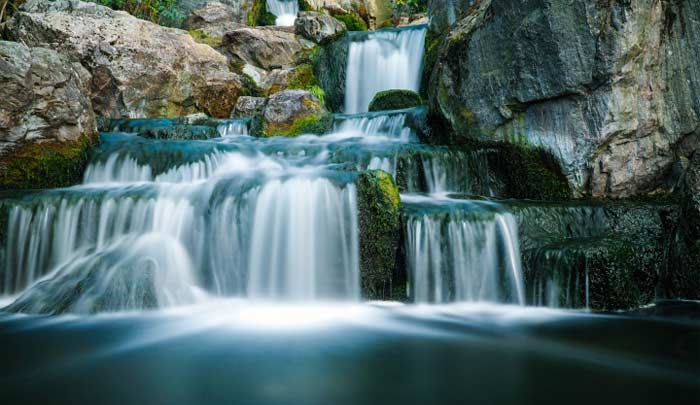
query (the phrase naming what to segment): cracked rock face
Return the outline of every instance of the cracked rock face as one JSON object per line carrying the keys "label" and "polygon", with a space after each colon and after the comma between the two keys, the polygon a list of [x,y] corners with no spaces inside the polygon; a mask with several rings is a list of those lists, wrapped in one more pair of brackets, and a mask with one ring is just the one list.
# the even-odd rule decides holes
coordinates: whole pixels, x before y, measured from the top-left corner
{"label": "cracked rock face", "polygon": [[11,39],[23,42],[30,46],[38,46],[54,49],[72,59],[78,61],[91,73],[90,92],[95,112],[106,117],[140,117],[177,116],[200,112],[216,117],[229,117],[242,86],[238,76],[229,70],[227,59],[209,46],[196,43],[185,31],[163,27],[99,5],[72,0],[52,2],[29,0],[10,22],[7,29]]}
{"label": "cracked rock face", "polygon": [[327,43],[341,36],[346,30],[345,25],[338,20],[325,14],[314,12],[300,12],[298,17],[295,21],[295,27],[296,33],[318,44],[322,44]]}
{"label": "cracked rock face", "polygon": [[509,0],[483,0],[475,2],[452,27],[439,47],[438,63],[432,69],[428,90],[432,107],[443,114],[461,137],[524,143],[545,148],[558,158],[576,194],[617,198],[653,192],[661,189],[669,170],[675,162],[700,146],[687,147],[687,139],[700,133],[700,43],[700,3],[693,0],[666,1],[632,0],[624,4],[606,4],[577,0],[566,4],[550,0],[523,0],[518,8]]}
{"label": "cracked rock face", "polygon": [[87,84],[90,78],[89,73],[77,63],[72,63],[53,50],[41,48],[30,48],[15,42],[0,41],[0,157],[11,154],[13,150],[26,144],[48,142],[58,143],[76,141],[84,137],[91,137],[97,134],[95,119],[87,92]]}
{"label": "cracked rock face", "polygon": [[258,27],[256,28],[240,28],[227,33],[223,40],[223,46],[230,55],[234,61],[254,66],[267,71],[278,68],[289,68],[295,66],[303,54],[303,51],[313,48],[313,43],[297,36],[286,28],[272,27]]}

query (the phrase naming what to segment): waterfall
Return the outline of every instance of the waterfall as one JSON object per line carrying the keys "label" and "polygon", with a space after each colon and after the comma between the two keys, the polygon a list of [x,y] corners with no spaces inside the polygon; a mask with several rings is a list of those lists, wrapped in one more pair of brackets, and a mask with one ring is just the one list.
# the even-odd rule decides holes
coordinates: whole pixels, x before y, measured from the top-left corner
{"label": "waterfall", "polygon": [[267,10],[277,17],[276,22],[276,26],[293,26],[299,11],[299,5],[297,0],[266,0]]}
{"label": "waterfall", "polygon": [[362,137],[384,137],[394,140],[403,142],[416,141],[417,137],[416,131],[408,124],[409,119],[415,114],[424,113],[423,109],[411,109],[389,112],[380,112],[357,114],[342,114],[334,117],[333,130],[334,133],[350,134]]}
{"label": "waterfall", "polygon": [[383,30],[374,32],[351,35],[347,65],[345,108],[345,113],[357,113],[367,111],[370,103],[376,93],[384,90],[395,89],[404,89],[418,91],[420,85],[426,28],[422,26],[397,29]]}
{"label": "waterfall", "polygon": [[410,207],[406,226],[407,230],[406,247],[412,297],[417,302],[484,301],[524,304],[524,290],[517,227],[514,217],[492,203],[474,202],[459,200],[444,200],[438,203],[427,198],[401,196],[405,204],[417,206],[413,211]]}

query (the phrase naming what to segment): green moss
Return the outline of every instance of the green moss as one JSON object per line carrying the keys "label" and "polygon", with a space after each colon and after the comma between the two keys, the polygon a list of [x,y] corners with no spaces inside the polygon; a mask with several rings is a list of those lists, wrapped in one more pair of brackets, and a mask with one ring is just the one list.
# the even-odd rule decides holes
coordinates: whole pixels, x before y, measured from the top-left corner
{"label": "green moss", "polygon": [[369,106],[369,111],[374,111],[395,110],[415,107],[423,105],[423,99],[416,93],[409,90],[385,90],[377,93],[373,98]]}
{"label": "green moss", "polygon": [[380,170],[362,172],[357,180],[359,227],[360,233],[360,259],[361,281],[363,296],[367,299],[388,299],[406,295],[399,290],[406,285],[400,286],[397,266],[400,231],[400,198],[398,189],[390,174]]}
{"label": "green moss", "polygon": [[199,30],[191,30],[187,33],[197,42],[203,44],[209,45],[213,48],[218,48],[222,46],[222,37],[218,37],[210,36],[203,32]]}
{"label": "green moss", "polygon": [[526,199],[553,200],[564,200],[572,198],[572,193],[567,180],[560,167],[555,157],[543,149],[507,143],[479,143],[476,149],[484,149],[496,152],[489,154],[489,165],[504,183],[508,197]]}
{"label": "green moss", "polygon": [[27,144],[14,151],[11,156],[0,160],[0,183],[0,190],[15,189],[31,189],[65,187],[78,183],[82,178],[84,170],[88,160],[88,150],[95,140],[91,138],[85,138],[77,141],[59,143],[51,142]]}
{"label": "green moss", "polygon": [[358,16],[353,14],[347,14],[343,15],[338,15],[333,17],[345,24],[348,31],[367,31],[368,29],[367,23]]}
{"label": "green moss", "polygon": [[300,11],[317,11],[305,0],[298,0],[299,8]]}
{"label": "green moss", "polygon": [[320,115],[308,115],[297,119],[290,124],[282,125],[276,124],[278,125],[265,124],[261,135],[258,130],[258,135],[267,136],[278,136],[293,137],[306,134],[322,134],[326,133],[330,130],[332,123],[332,114],[322,114]]}
{"label": "green moss", "polygon": [[300,65],[295,68],[288,82],[288,89],[305,89],[311,86],[316,84],[316,80],[314,74],[313,67],[310,63],[306,63]]}
{"label": "green moss", "polygon": [[268,12],[266,2],[265,0],[256,0],[253,6],[251,11],[248,16],[248,26],[272,26],[276,24],[276,17],[273,13]]}
{"label": "green moss", "polygon": [[243,96],[261,97],[265,97],[265,93],[257,84],[252,77],[244,73],[240,74],[242,81],[242,90],[240,95]]}

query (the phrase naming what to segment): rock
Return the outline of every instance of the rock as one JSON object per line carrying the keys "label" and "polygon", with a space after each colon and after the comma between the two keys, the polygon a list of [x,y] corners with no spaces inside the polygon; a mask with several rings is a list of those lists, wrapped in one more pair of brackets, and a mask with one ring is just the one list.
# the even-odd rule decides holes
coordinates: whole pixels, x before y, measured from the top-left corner
{"label": "rock", "polygon": [[671,265],[667,249],[673,238],[673,229],[681,218],[680,207],[671,203],[561,203],[507,202],[506,207],[516,216],[520,236],[526,292],[530,304],[572,307],[585,307],[587,300],[589,308],[597,310],[613,310],[634,308],[652,303],[658,298],[665,298],[664,287],[680,270]]}
{"label": "rock", "polygon": [[68,186],[80,180],[87,161],[86,150],[97,138],[96,122],[88,94],[89,73],[79,64],[73,63],[53,50],[41,48],[30,48],[15,42],[0,41],[0,189],[18,189]]}
{"label": "rock", "polygon": [[238,100],[233,112],[231,118],[235,119],[253,117],[257,115],[262,113],[266,100],[267,99],[263,97],[241,96]]}
{"label": "rock", "polygon": [[[360,265],[362,293],[365,299],[382,300],[394,298],[406,297],[405,286],[405,276],[402,285],[398,279],[397,261],[399,244],[400,228],[400,198],[398,189],[390,174],[380,170],[373,170],[361,173],[357,180],[359,231],[360,239]],[[400,292],[403,287],[404,291]]]}
{"label": "rock", "polygon": [[302,90],[287,90],[272,95],[268,100],[263,110],[263,136],[293,136],[311,133],[324,133],[330,125],[330,117],[319,99],[312,93]]}
{"label": "rock", "polygon": [[463,14],[467,12],[472,5],[477,1],[475,0],[429,0],[428,3],[429,30],[434,33],[443,33],[452,25],[458,21]]}
{"label": "rock", "polygon": [[431,110],[440,112],[461,139],[494,139],[543,147],[557,157],[576,195],[619,198],[654,192],[664,187],[665,177],[676,160],[678,145],[688,137],[700,133],[700,64],[691,62],[700,59],[700,3],[690,0],[671,2],[635,0],[625,3],[574,1],[565,5],[550,1],[528,0],[515,8],[509,0],[487,0],[475,3],[452,28],[439,47],[438,62],[426,69],[431,72],[431,83],[427,86]]}
{"label": "rock", "polygon": [[187,18],[185,22],[185,27],[190,22],[199,20],[201,18],[211,21],[214,16],[218,14],[217,9],[221,9],[220,5],[224,7],[226,11],[227,19],[232,22],[245,25],[249,23],[250,14],[252,13],[255,0],[219,0],[215,1],[207,0],[178,0],[177,7]]}
{"label": "rock", "polygon": [[341,36],[346,30],[345,25],[336,19],[325,14],[314,12],[300,12],[295,22],[295,31],[297,35],[300,35],[318,44],[327,43]]}
{"label": "rock", "polygon": [[687,227],[690,238],[697,240],[700,247],[700,151],[696,151],[691,157],[682,182],[681,195],[684,212],[684,221]]}
{"label": "rock", "polygon": [[278,68],[287,68],[295,66],[303,55],[303,51],[313,48],[313,44],[302,41],[293,33],[274,27],[260,27],[256,28],[242,28],[226,33],[223,40],[223,46],[235,62],[246,63],[267,70]]}
{"label": "rock", "polygon": [[209,2],[202,8],[192,11],[184,25],[187,30],[197,30],[210,37],[222,38],[225,33],[245,26],[242,21],[238,18],[238,11],[230,6],[217,2]]}
{"label": "rock", "polygon": [[423,99],[416,93],[409,90],[386,90],[378,93],[374,96],[369,106],[369,111],[398,110],[421,106],[423,105]]}
{"label": "rock", "polygon": [[6,30],[12,39],[34,46],[43,46],[57,50],[82,64],[92,75],[90,91],[95,112],[106,117],[119,117],[125,115],[133,117],[179,116],[202,111],[214,117],[228,117],[241,90],[240,77],[228,70],[228,60],[209,46],[196,43],[185,31],[166,28],[99,5],[71,0],[46,3],[41,0],[29,0],[10,22]]}
{"label": "rock", "polygon": [[336,40],[319,47],[313,60],[314,64],[314,72],[319,86],[324,89],[326,94],[325,101],[327,108],[334,112],[340,112],[344,109],[345,95],[345,84],[350,40],[348,35],[344,35]]}
{"label": "rock", "polygon": [[375,29],[391,18],[393,13],[391,0],[306,0],[306,3],[312,8],[316,10],[326,9],[332,16],[345,15],[354,15],[359,17],[368,23],[369,28]]}
{"label": "rock", "polygon": [[292,89],[297,89],[308,90],[313,86],[317,84],[313,68],[310,64],[302,64],[290,69],[278,69],[274,70],[267,75],[263,81],[261,87],[264,92],[269,95],[285,90]]}

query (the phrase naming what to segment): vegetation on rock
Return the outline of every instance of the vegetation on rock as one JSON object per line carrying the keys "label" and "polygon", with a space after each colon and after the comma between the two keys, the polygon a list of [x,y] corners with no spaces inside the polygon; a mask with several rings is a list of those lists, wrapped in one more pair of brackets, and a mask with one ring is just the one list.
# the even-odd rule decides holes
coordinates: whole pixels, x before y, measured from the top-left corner
{"label": "vegetation on rock", "polygon": [[248,20],[249,26],[271,26],[276,24],[276,16],[267,10],[266,0],[256,0],[253,6],[252,11],[249,15]]}
{"label": "vegetation on rock", "polygon": [[423,99],[416,93],[409,90],[394,89],[378,92],[373,98],[369,106],[369,111],[374,111],[395,110],[416,107],[423,105]]}
{"label": "vegetation on rock", "polygon": [[361,281],[363,296],[367,299],[387,299],[392,297],[394,288],[392,282],[396,276],[400,229],[400,198],[398,189],[390,174],[380,170],[363,171],[357,179],[358,206],[360,237],[360,261]]}
{"label": "vegetation on rock", "polygon": [[361,18],[359,16],[352,14],[345,14],[343,15],[336,15],[333,17],[344,23],[348,31],[367,31],[368,29],[367,23]]}

